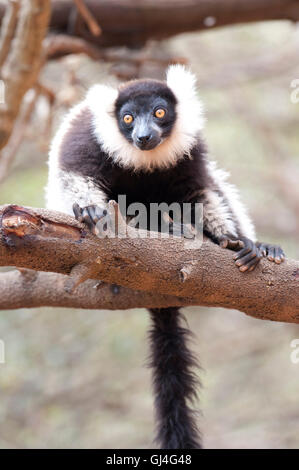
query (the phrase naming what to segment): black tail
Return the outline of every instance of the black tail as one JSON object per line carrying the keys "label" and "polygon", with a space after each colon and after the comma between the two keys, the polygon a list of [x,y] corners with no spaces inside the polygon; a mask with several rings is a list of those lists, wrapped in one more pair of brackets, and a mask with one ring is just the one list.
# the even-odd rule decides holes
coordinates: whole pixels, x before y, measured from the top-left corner
{"label": "black tail", "polygon": [[196,398],[196,390],[198,381],[192,370],[197,364],[187,345],[187,339],[190,334],[189,330],[181,326],[181,315],[178,308],[149,309],[153,323],[150,333],[151,351],[151,360],[150,364],[153,369],[153,379],[157,420],[158,420],[157,439],[162,449],[196,449],[201,448],[199,432],[197,428],[194,413],[190,407],[189,402]]}

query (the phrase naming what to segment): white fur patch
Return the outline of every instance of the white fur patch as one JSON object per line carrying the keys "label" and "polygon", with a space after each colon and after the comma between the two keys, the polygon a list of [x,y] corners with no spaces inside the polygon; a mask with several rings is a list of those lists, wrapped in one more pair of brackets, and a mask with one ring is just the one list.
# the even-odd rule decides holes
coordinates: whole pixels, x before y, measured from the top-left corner
{"label": "white fur patch", "polygon": [[205,121],[203,107],[197,93],[196,84],[196,77],[191,71],[186,69],[184,66],[177,64],[169,67],[167,73],[167,85],[172,90],[178,101],[177,108],[177,120],[173,132],[176,135],[180,136],[182,147],[190,150],[197,140],[199,131],[203,129]]}
{"label": "white fur patch", "polygon": [[47,190],[48,197],[47,200],[47,208],[50,209],[66,213],[74,216],[72,207],[75,202],[81,207],[95,204],[101,207],[106,203],[106,195],[92,182],[91,178],[82,177],[71,172],[59,171],[57,179],[49,179]]}
{"label": "white fur patch", "polygon": [[236,225],[233,220],[231,211],[225,202],[223,197],[214,191],[209,189],[203,191],[204,198],[203,217],[203,221],[205,229],[207,230],[218,239],[225,235],[230,234],[237,237]]}
{"label": "white fur patch", "polygon": [[195,77],[182,66],[176,65],[169,68],[167,74],[167,84],[173,91],[178,101],[177,108],[177,119],[170,136],[165,139],[162,143],[153,150],[143,151],[135,147],[124,138],[119,129],[113,111],[118,92],[115,88],[102,85],[95,85],[89,90],[86,101],[94,116],[95,135],[102,146],[103,150],[122,166],[138,170],[142,169],[150,171],[156,168],[166,168],[173,165],[186,154],[190,152],[197,140],[199,131],[203,128],[203,119],[202,106],[197,96],[195,85]]}
{"label": "white fur patch", "polygon": [[73,215],[72,205],[75,201],[82,207],[92,204],[102,205],[105,199],[105,195],[99,188],[94,185],[90,179],[82,177],[71,172],[66,172],[60,169],[59,164],[60,149],[64,137],[71,128],[73,120],[79,115],[86,106],[86,102],[83,101],[71,109],[64,119],[57,132],[51,144],[48,163],[49,169],[48,183],[45,189],[46,193],[46,208]]}
{"label": "white fur patch", "polygon": [[[229,206],[223,201],[222,212],[222,217],[225,217],[227,220],[227,224],[231,226],[231,216],[228,215],[232,212],[233,216],[238,222],[242,234],[253,241],[256,241],[256,236],[254,226],[249,216],[245,207],[240,199],[239,193],[235,186],[226,181],[230,174],[221,169],[217,168],[216,163],[208,160],[207,164],[208,170],[212,178],[216,184],[222,192],[225,198],[228,202]],[[225,211],[223,207],[227,207]]]}

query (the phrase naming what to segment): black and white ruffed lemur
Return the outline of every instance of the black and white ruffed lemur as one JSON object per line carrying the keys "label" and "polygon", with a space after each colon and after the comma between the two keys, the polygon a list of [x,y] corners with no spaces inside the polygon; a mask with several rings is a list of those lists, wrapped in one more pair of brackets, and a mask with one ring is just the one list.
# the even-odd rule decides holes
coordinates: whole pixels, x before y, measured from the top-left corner
{"label": "black and white ruffed lemur", "polygon": [[[208,160],[206,149],[200,134],[204,122],[202,109],[195,86],[195,77],[182,66],[176,65],[168,69],[166,81],[148,80],[134,80],[115,88],[99,84],[92,87],[87,94],[86,99],[72,109],[66,117],[52,143],[49,160],[49,179],[47,187],[47,208],[73,214],[93,231],[105,212],[105,204],[110,200],[117,200],[119,195],[126,195],[127,205],[138,202],[148,207],[150,203],[191,203],[198,202],[203,204],[203,233],[217,244],[235,251],[234,262],[242,272],[253,270],[263,256],[277,263],[283,262],[284,254],[280,247],[256,242],[254,228],[235,188],[227,182],[227,175]],[[188,330],[182,326],[179,308],[149,309],[153,325],[150,334],[151,352],[157,423],[157,439],[162,449],[188,449],[201,447],[201,439],[190,403],[196,394],[197,383],[193,368],[196,362],[188,347]]]}

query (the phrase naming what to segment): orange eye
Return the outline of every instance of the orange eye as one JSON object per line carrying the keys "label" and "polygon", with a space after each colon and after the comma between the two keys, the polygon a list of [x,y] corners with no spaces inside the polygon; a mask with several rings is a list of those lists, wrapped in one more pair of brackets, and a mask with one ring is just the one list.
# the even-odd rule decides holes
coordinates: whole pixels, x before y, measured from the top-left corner
{"label": "orange eye", "polygon": [[127,115],[124,115],[123,119],[126,124],[131,124],[133,120],[133,116],[129,114],[125,114]]}
{"label": "orange eye", "polygon": [[164,117],[165,115],[165,110],[161,108],[160,108],[156,110],[155,113],[155,117],[159,118],[160,119]]}

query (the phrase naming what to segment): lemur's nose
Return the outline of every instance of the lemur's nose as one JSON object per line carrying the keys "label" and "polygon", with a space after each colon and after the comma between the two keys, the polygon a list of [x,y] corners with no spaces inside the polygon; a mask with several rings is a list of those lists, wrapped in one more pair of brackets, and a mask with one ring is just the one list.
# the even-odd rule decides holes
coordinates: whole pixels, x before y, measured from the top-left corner
{"label": "lemur's nose", "polygon": [[146,134],[148,135],[142,135],[137,137],[137,141],[142,144],[144,144],[148,142],[151,138],[151,134]]}

